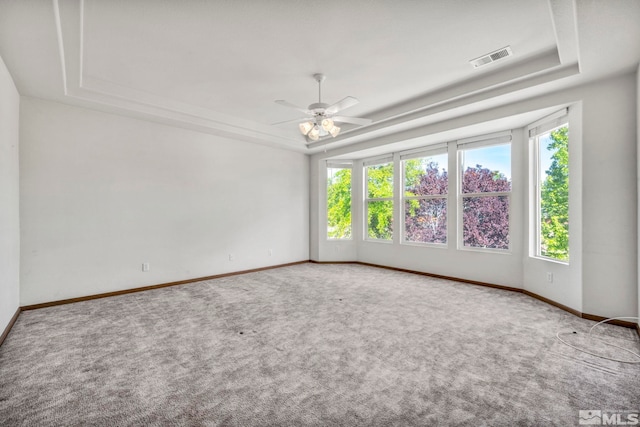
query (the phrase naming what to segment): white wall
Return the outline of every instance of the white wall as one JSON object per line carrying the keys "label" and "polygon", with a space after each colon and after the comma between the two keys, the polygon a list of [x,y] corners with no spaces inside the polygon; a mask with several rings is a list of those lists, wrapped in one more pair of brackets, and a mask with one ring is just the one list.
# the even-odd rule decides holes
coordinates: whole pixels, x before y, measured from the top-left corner
{"label": "white wall", "polygon": [[638,309],[637,282],[637,236],[636,105],[636,83],[635,72],[623,76],[592,84],[583,91],[583,228],[583,312],[607,317],[622,316],[634,316]]}
{"label": "white wall", "polygon": [[[357,241],[357,260],[515,287],[521,287],[585,313],[608,317],[619,316],[634,316],[638,311],[638,267],[637,169],[636,130],[637,76],[634,72],[548,94],[542,95],[446,123],[425,127],[425,134],[443,132],[475,122],[481,117],[488,121],[519,113],[570,104],[582,109],[582,118],[571,128],[572,136],[582,140],[581,149],[572,161],[581,156],[582,163],[574,166],[582,169],[582,182],[572,182],[573,193],[582,195],[580,212],[571,214],[573,218],[581,217],[581,230],[572,230],[572,259],[582,266],[565,271],[557,265],[531,263],[528,257],[526,194],[526,177],[514,175],[513,211],[514,255],[458,251],[451,244],[448,250],[392,244]],[[527,165],[524,131],[514,132],[513,164]],[[312,162],[322,162],[333,155],[345,155],[344,148],[312,156]],[[546,282],[546,271],[555,271],[557,280],[550,287]],[[331,243],[319,237],[318,246],[327,246],[324,252],[331,253]],[[312,189],[311,197],[325,197],[318,186]],[[375,147],[374,142],[362,144],[356,148],[360,150]],[[583,249],[579,254],[574,253],[576,246]],[[361,203],[361,193],[355,202]]]}
{"label": "white wall", "polygon": [[0,57],[0,334],[4,331],[19,306],[20,237],[19,208],[19,111],[20,97],[12,79],[2,59]]}
{"label": "white wall", "polygon": [[[309,161],[306,155],[125,117],[24,97],[20,109],[21,155],[21,206],[22,236],[21,304],[26,305],[199,277],[309,259]],[[142,262],[150,263],[150,272],[142,272]]]}
{"label": "white wall", "polygon": [[[637,130],[636,134],[637,142],[637,151],[636,155],[637,159],[637,174],[638,180],[637,184],[638,192],[637,198],[638,204],[637,203],[638,211],[638,254],[637,265],[640,265],[640,156],[638,155],[640,152],[640,64],[636,73],[637,82],[636,80],[636,97],[637,101],[636,110],[636,126]],[[640,325],[640,271],[638,274],[638,286],[637,290],[638,296],[638,310],[637,314],[638,320],[638,325]]]}

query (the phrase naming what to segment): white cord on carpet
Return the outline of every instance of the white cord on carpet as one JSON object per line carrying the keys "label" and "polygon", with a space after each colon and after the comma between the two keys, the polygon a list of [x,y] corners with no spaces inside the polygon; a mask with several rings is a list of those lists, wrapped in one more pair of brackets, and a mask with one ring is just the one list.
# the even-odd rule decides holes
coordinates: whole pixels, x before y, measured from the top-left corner
{"label": "white cord on carpet", "polygon": [[[600,355],[589,351],[571,344],[562,339],[560,335],[573,334],[577,334],[577,332],[562,332],[558,331],[556,335],[557,339],[564,344],[581,352],[601,358],[608,360],[624,363],[635,364],[640,364],[640,354],[634,352],[630,350],[611,343],[603,339],[598,336],[592,335],[593,330],[599,325],[614,320],[630,319],[640,321],[640,317],[615,317],[603,320],[592,326],[589,331],[588,336],[589,340],[593,337],[597,338],[611,346],[627,352],[639,359],[635,361],[631,361],[612,358]],[[624,338],[626,340],[637,342],[636,340],[631,340]]]}

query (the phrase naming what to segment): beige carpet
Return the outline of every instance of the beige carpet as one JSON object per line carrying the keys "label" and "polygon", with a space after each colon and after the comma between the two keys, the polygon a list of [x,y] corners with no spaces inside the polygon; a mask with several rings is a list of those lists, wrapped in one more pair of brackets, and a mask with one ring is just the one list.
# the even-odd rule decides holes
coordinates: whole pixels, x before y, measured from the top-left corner
{"label": "beige carpet", "polygon": [[[583,354],[555,340],[557,330],[587,332],[592,323],[521,294],[365,266],[303,264],[238,276],[38,310],[23,312],[0,350],[0,426],[124,426],[128,425],[281,426],[449,426],[578,425],[578,410],[640,411],[640,365],[622,364]],[[610,326],[602,329],[616,340],[638,338],[632,330]],[[622,341],[637,350],[638,342]]]}

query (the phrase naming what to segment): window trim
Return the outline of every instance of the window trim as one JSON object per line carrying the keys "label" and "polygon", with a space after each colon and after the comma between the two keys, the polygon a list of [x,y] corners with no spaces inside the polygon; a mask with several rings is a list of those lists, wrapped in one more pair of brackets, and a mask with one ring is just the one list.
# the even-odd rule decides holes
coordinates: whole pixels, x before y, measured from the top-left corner
{"label": "window trim", "polygon": [[447,155],[447,174],[450,175],[448,169],[448,143],[436,144],[418,149],[400,153],[401,183],[402,191],[400,197],[400,208],[402,223],[400,238],[400,244],[403,245],[429,247],[445,249],[449,247],[449,241],[448,218],[447,221],[446,243],[424,242],[408,241],[406,238],[406,201],[411,200],[424,200],[443,199],[446,201],[447,213],[447,219],[449,216],[449,194],[448,189],[446,194],[431,195],[413,196],[405,196],[406,186],[406,174],[405,161],[414,159],[425,158],[445,154]]}
{"label": "window trim", "polygon": [[353,200],[353,162],[349,160],[340,161],[338,160],[327,160],[325,170],[325,182],[328,178],[328,173],[329,169],[351,169],[350,196],[350,209],[351,213],[350,218],[350,237],[344,238],[333,238],[329,237],[328,211],[329,209],[328,193],[329,187],[327,184],[325,187],[325,240],[329,242],[354,241],[354,230],[353,211],[354,207]]}
{"label": "window trim", "polygon": [[[530,231],[534,234],[530,238],[533,244],[529,252],[529,257],[549,262],[552,262],[564,265],[570,265],[571,257],[569,251],[569,257],[566,261],[555,258],[542,255],[541,251],[542,229],[541,224],[542,220],[541,203],[541,189],[540,184],[542,175],[540,157],[540,136],[541,136],[563,127],[569,127],[568,107],[527,126],[527,130],[529,137],[529,143],[533,145],[533,161],[529,163],[534,168],[530,173],[533,182],[529,185],[529,191],[533,191],[533,198],[534,206],[530,207],[528,214],[534,221],[534,225]],[[569,249],[571,246],[571,237],[569,234]],[[569,201],[571,197],[569,191]]]}
{"label": "window trim", "polygon": [[464,198],[475,197],[501,197],[503,196],[508,198],[508,216],[509,236],[511,236],[513,221],[513,217],[512,213],[513,207],[512,198],[513,188],[513,184],[511,185],[512,189],[508,192],[462,193],[463,177],[463,151],[494,146],[508,145],[510,148],[510,166],[512,169],[512,164],[513,156],[511,131],[490,135],[486,138],[480,137],[476,137],[465,140],[457,141],[456,177],[457,185],[456,198],[457,222],[456,250],[511,255],[513,251],[511,238],[509,238],[509,244],[507,249],[469,246],[464,246],[464,206],[463,204]]}
{"label": "window trim", "polygon": [[[383,239],[371,238],[368,233],[369,229],[368,216],[369,206],[369,202],[390,201],[393,205],[391,222],[395,226],[395,191],[396,174],[393,155],[385,155],[363,161],[363,166],[363,240],[369,242],[388,243],[393,244],[393,236],[396,230],[392,229],[392,237],[389,239]],[[372,166],[386,165],[387,164],[391,164],[393,170],[392,179],[392,193],[391,197],[379,198],[368,198],[368,168]]]}

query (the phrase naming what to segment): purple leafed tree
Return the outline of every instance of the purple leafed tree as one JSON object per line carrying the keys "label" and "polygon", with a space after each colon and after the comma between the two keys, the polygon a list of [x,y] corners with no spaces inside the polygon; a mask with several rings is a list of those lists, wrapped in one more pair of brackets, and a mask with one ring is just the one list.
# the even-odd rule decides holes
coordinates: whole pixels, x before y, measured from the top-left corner
{"label": "purple leafed tree", "polygon": [[504,174],[491,171],[477,164],[475,168],[470,167],[465,170],[462,178],[463,198],[463,238],[465,246],[501,249],[509,249],[509,198],[505,196],[464,196],[464,194],[506,192],[511,191],[511,184]]}

